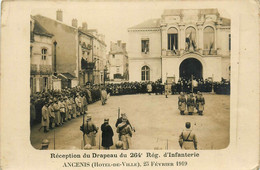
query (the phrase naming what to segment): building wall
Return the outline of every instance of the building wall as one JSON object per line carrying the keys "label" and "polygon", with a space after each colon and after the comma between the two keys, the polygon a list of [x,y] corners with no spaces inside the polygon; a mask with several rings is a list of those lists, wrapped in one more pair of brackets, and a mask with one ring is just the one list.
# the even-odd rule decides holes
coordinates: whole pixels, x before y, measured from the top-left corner
{"label": "building wall", "polygon": [[[52,54],[52,39],[53,38],[44,36],[34,35],[34,41],[30,43],[31,53],[30,61],[31,65],[31,74],[30,79],[31,93],[40,92],[44,90],[51,89],[52,89]],[[42,49],[47,49],[46,60],[42,60]],[[48,69],[50,69],[45,73],[41,73],[42,66]],[[45,86],[45,84],[44,80],[47,79],[47,83]],[[36,71],[36,72],[32,74],[32,71]]]}
{"label": "building wall", "polygon": [[73,75],[73,76],[78,77],[78,34],[77,30],[73,27],[64,24],[58,21],[54,20],[41,16],[37,15],[35,17],[40,24],[49,32],[54,35],[52,40],[57,42],[56,51],[56,68],[58,73],[61,73],[68,72]]}
{"label": "building wall", "polygon": [[[141,74],[140,70],[144,62],[148,62],[153,67],[157,67],[163,71],[155,72],[152,73],[153,81],[159,76],[164,83],[166,79],[166,76],[171,77],[175,77],[175,81],[179,79],[179,68],[182,61],[187,58],[195,58],[199,60],[203,67],[203,78],[205,79],[213,76],[213,81],[221,81],[221,78],[230,79],[229,71],[230,61],[229,36],[230,32],[230,25],[223,25],[222,20],[218,17],[220,17],[216,10],[207,11],[209,12],[204,15],[200,15],[200,10],[182,10],[182,15],[177,14],[178,10],[174,11],[172,16],[167,14],[163,15],[161,19],[160,28],[132,28],[128,30],[129,40],[129,65],[130,81],[141,81]],[[172,51],[168,50],[168,30],[173,27],[177,29],[178,33],[178,49],[176,49],[176,54]],[[209,50],[204,48],[204,29],[210,26],[214,31],[214,37],[213,35],[214,46],[211,50],[212,54],[208,54]],[[185,40],[187,36],[186,31],[188,27],[193,27],[195,30],[195,36],[194,40],[197,46],[196,51],[192,50],[187,50],[187,44]],[[148,54],[143,54],[141,51],[141,38],[148,38],[150,45]],[[155,57],[157,62],[151,62]],[[160,72],[161,75],[157,74]]]}

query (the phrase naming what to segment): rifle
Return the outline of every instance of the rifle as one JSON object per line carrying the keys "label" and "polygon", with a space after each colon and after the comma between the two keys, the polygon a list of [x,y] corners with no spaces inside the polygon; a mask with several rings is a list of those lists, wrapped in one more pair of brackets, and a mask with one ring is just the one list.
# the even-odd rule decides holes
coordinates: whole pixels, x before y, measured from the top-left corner
{"label": "rifle", "polygon": [[85,145],[86,144],[84,136],[85,134],[84,130],[85,122],[84,124],[85,120],[85,114],[83,114],[83,132],[82,130],[83,134],[83,146],[84,144],[83,149]]}
{"label": "rifle", "polygon": [[120,106],[118,109],[118,120],[120,117]]}

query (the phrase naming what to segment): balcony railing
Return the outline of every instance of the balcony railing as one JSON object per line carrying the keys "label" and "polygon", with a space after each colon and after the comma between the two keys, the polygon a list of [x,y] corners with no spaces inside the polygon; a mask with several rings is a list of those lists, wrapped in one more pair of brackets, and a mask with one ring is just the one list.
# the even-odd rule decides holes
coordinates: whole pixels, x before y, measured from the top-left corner
{"label": "balcony railing", "polygon": [[31,64],[31,68],[30,71],[31,75],[35,75],[38,74],[37,65],[35,64]]}
{"label": "balcony railing", "polygon": [[180,51],[178,50],[173,50],[175,51],[171,50],[167,50],[166,52],[166,56],[179,56],[180,55]]}
{"label": "balcony railing", "polygon": [[217,55],[217,50],[203,50],[203,55]]}
{"label": "balcony railing", "polygon": [[86,60],[82,59],[81,64],[81,69],[92,70],[94,69],[95,65],[95,63],[93,62],[87,62]]}
{"label": "balcony railing", "polygon": [[44,75],[48,74],[52,74],[52,66],[50,65],[40,65],[40,74],[46,74]]}

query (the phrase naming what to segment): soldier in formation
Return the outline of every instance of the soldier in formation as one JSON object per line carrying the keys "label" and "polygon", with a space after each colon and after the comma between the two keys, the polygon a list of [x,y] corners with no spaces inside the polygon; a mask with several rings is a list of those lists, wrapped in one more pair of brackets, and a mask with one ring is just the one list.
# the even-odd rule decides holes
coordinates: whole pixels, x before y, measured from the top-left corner
{"label": "soldier in formation", "polygon": [[200,93],[198,90],[196,98],[196,108],[199,115],[203,115],[204,108],[205,102],[204,96],[203,98],[201,91]]}
{"label": "soldier in formation", "polygon": [[192,115],[194,111],[195,103],[194,96],[193,98],[193,93],[191,93],[187,98],[187,110],[189,115]]}
{"label": "soldier in formation", "polygon": [[195,150],[193,149],[197,150],[197,142],[198,144],[196,136],[194,132],[192,132],[191,128],[191,124],[190,122],[186,122],[185,125],[186,129],[180,134],[179,139],[179,144],[182,149],[189,150]]}
{"label": "soldier in formation", "polygon": [[178,107],[180,111],[180,114],[183,115],[184,115],[184,113],[186,109],[186,99],[183,92],[181,92],[179,97],[178,98]]}

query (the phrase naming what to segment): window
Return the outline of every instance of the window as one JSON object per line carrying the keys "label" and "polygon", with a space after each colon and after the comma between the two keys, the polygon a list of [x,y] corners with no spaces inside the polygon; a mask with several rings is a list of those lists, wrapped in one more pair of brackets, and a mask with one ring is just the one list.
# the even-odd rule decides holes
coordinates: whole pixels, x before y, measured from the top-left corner
{"label": "window", "polygon": [[231,34],[229,34],[229,52],[231,49]]}
{"label": "window", "polygon": [[190,50],[192,48],[194,50],[195,50],[197,46],[196,45],[196,31],[194,27],[188,27],[186,30],[185,34],[186,36],[185,43],[186,41],[186,50]]}
{"label": "window", "polygon": [[46,60],[47,53],[47,49],[42,49],[42,60]]}
{"label": "window", "polygon": [[112,57],[115,58],[115,55],[113,53]]}
{"label": "window", "polygon": [[150,68],[147,66],[143,66],[141,70],[141,75],[142,81],[145,81],[150,80]]}
{"label": "window", "polygon": [[206,50],[213,50],[215,47],[215,43],[214,39],[215,41],[215,36],[214,29],[212,27],[208,26],[207,28],[206,26],[203,32],[203,36],[204,48]]}
{"label": "window", "polygon": [[141,43],[142,47],[141,45],[142,54],[143,53],[147,54],[149,51],[149,39],[143,39],[142,41],[141,39]]}
{"label": "window", "polygon": [[178,49],[178,32],[176,28],[170,28],[168,31],[168,50],[172,50],[174,51]]}

